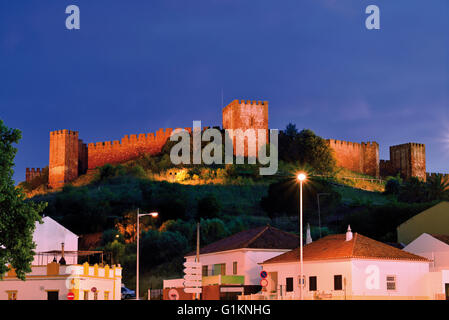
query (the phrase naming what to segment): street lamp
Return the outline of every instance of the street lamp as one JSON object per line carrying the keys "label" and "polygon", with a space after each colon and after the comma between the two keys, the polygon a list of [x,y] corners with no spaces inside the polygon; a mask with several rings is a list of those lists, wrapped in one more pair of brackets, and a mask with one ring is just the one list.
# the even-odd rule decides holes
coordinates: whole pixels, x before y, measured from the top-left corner
{"label": "street lamp", "polygon": [[300,218],[300,282],[299,280],[300,286],[300,299],[303,300],[303,218],[303,205],[302,186],[307,177],[305,173],[299,173],[297,177],[298,180],[300,184],[300,203],[299,207],[300,215],[299,220]]}
{"label": "street lamp", "polygon": [[148,215],[154,218],[157,218],[158,216],[158,212],[145,213],[141,214],[140,215],[139,207],[137,210],[137,252],[136,271],[136,300],[139,300],[139,235],[140,231],[139,226],[139,218],[143,216],[148,216]]}

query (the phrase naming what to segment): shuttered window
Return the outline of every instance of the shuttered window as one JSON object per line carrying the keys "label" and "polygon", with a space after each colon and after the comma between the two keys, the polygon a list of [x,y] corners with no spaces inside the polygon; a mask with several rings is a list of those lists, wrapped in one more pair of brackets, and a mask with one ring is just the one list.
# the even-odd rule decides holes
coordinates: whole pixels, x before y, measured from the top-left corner
{"label": "shuttered window", "polygon": [[341,290],[343,289],[342,284],[342,275],[334,275],[334,290]]}
{"label": "shuttered window", "polygon": [[317,291],[317,277],[315,276],[310,276],[309,279],[309,291]]}
{"label": "shuttered window", "polygon": [[286,291],[289,292],[293,291],[293,278],[286,278]]}
{"label": "shuttered window", "polygon": [[387,290],[391,290],[392,291],[396,290],[396,276],[392,275],[390,275],[386,277],[387,286]]}

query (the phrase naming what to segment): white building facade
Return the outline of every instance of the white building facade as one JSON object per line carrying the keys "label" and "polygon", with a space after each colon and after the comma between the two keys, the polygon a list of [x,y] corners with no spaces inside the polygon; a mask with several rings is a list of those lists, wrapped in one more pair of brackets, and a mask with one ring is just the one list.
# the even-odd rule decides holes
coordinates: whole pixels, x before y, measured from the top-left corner
{"label": "white building facade", "polygon": [[122,268],[119,266],[110,266],[101,267],[97,265],[91,266],[87,263],[83,265],[62,265],[52,262],[45,266],[32,266],[32,271],[26,275],[26,281],[18,279],[13,269],[6,273],[2,281],[0,281],[0,300],[121,300],[121,288]]}

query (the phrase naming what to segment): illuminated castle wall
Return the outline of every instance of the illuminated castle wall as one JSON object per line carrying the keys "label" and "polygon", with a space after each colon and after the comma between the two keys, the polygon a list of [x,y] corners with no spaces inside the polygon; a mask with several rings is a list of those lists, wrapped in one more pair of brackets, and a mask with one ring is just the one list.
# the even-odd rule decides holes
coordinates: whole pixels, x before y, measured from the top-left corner
{"label": "illuminated castle wall", "polygon": [[[94,169],[109,163],[114,164],[126,162],[145,154],[155,155],[160,152],[173,131],[172,127],[165,129],[160,129],[155,133],[151,133],[125,136],[120,140],[91,143],[87,145],[80,140],[78,131],[62,130],[50,132],[49,165],[49,187],[57,188],[85,173],[90,169]],[[417,177],[426,180],[425,149],[424,144],[410,143],[390,147],[390,160],[379,160],[379,146],[377,142],[366,142],[358,143],[329,139],[327,141],[334,154],[338,166],[360,173],[375,177],[401,174],[404,178]],[[222,110],[223,129],[265,129],[268,137],[268,101],[234,100]],[[42,171],[26,168],[26,181],[30,181],[40,175]],[[247,146],[245,146],[245,155],[247,155]],[[192,128],[184,128],[190,132]]]}

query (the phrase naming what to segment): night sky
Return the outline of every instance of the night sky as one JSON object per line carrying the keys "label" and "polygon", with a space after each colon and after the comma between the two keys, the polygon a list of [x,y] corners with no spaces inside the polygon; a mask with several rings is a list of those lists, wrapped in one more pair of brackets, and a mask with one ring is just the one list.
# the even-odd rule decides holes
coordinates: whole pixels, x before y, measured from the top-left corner
{"label": "night sky", "polygon": [[[221,125],[222,89],[225,105],[234,99],[269,100],[269,128],[284,129],[289,122],[295,123],[299,129],[310,128],[323,137],[357,142],[378,141],[381,159],[389,159],[389,145],[413,142],[426,143],[427,171],[449,173],[449,1],[370,0],[288,0],[276,1],[216,0],[86,1],[64,0],[0,0],[0,117],[7,126],[22,129],[23,137],[19,144],[14,179],[18,182],[24,180],[26,167],[45,167],[48,163],[49,131],[63,129],[77,130],[86,143],[121,139],[123,135],[153,132],[160,128],[192,126],[192,120],[201,120],[204,126]],[[365,8],[371,4],[379,5],[381,12],[381,30],[368,31],[365,27]],[[65,7],[71,4],[79,5],[81,13],[81,30],[67,30],[65,26]]]}

